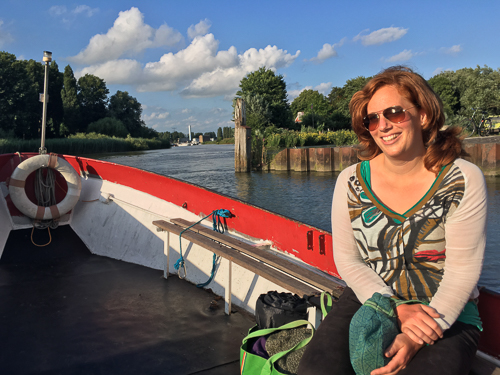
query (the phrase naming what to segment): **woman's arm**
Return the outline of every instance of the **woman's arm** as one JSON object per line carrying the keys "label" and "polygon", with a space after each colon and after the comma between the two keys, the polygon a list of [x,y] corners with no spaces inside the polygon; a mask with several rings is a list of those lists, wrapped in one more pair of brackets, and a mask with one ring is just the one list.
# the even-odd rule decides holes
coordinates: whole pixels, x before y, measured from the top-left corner
{"label": "woman's arm", "polygon": [[355,293],[362,304],[376,292],[389,297],[394,295],[392,288],[386,285],[382,278],[363,261],[356,244],[349,214],[347,199],[349,177],[355,173],[355,166],[351,166],[344,170],[337,178],[332,205],[332,230],[334,259],[338,272],[342,278]]}
{"label": "woman's arm", "polygon": [[435,319],[443,329],[449,328],[457,319],[469,299],[477,297],[474,293],[479,279],[483,262],[486,239],[487,193],[483,173],[474,165],[459,158],[455,163],[461,170],[465,178],[465,193],[457,209],[447,219],[445,223],[446,255],[443,278],[430,304],[441,314],[442,318]]}

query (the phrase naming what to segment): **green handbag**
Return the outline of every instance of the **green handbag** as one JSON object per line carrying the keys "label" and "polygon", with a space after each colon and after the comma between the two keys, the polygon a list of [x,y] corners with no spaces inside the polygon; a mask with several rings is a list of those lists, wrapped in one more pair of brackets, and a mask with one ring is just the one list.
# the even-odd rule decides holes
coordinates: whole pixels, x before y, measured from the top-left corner
{"label": "green handbag", "polygon": [[[240,350],[240,375],[273,375],[290,374],[290,372],[280,372],[278,364],[280,360],[284,361],[286,356],[296,352],[307,345],[313,336],[314,329],[307,320],[297,320],[276,328],[273,328],[258,330],[256,325],[250,329],[249,333],[243,340]],[[310,335],[289,348],[273,355],[268,360],[255,354],[250,353],[248,345],[251,339],[269,335],[278,332],[303,327],[305,328],[310,325],[311,331]]]}
{"label": "green handbag", "polygon": [[404,301],[382,296],[380,293],[374,293],[372,297],[365,302],[356,313],[351,320],[349,332],[349,348],[351,363],[357,375],[369,375],[372,370],[385,366],[391,359],[384,356],[384,352],[400,332],[395,311],[396,306],[406,303],[425,303],[417,300]]}

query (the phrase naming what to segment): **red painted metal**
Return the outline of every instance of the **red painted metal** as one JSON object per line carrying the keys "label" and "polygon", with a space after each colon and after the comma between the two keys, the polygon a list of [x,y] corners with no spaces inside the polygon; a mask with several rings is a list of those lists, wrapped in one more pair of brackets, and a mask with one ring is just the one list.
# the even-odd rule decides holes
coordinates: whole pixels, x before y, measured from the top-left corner
{"label": "red painted metal", "polygon": [[[143,192],[175,204],[201,216],[205,216],[217,209],[229,209],[234,217],[226,219],[228,227],[251,237],[264,239],[272,241],[275,247],[296,257],[336,277],[340,278],[333,261],[332,239],[330,233],[284,216],[252,205],[237,199],[227,197],[205,188],[164,176],[134,168],[97,160],[65,155],[58,155],[69,162],[80,174],[87,174]],[[5,181],[19,163],[19,158],[17,154],[0,155],[0,181]],[[320,254],[320,235],[325,235],[324,253]],[[36,153],[22,153],[23,159],[37,155]],[[16,209],[8,205],[12,215],[19,215]],[[312,232],[312,239],[308,243],[308,232]],[[312,250],[307,251],[309,244]]]}

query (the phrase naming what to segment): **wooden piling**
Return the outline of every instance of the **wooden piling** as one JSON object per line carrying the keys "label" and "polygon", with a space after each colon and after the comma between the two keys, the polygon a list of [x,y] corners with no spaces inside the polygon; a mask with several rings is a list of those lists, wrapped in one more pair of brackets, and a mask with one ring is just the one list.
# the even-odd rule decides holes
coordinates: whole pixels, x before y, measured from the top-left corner
{"label": "wooden piling", "polygon": [[245,104],[244,99],[238,98],[236,103],[235,112],[235,172],[251,172],[251,128],[246,126],[246,121]]}

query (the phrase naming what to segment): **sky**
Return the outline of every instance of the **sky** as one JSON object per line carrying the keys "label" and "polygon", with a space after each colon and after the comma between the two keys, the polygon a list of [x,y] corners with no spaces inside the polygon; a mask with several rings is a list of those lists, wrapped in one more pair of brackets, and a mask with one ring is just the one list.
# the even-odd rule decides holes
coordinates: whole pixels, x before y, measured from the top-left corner
{"label": "sky", "polygon": [[334,86],[342,87],[348,79],[371,76],[392,65],[408,65],[427,79],[443,71],[486,65],[494,69],[500,68],[500,1],[465,0],[445,1],[377,1],[333,0],[327,1],[261,0],[243,1],[91,0],[60,1],[44,0],[0,0],[0,50],[14,54],[19,59],[42,60],[44,50],[51,51],[61,71],[69,64],[77,77],[90,73],[104,79],[112,96],[117,90],[126,91],[141,103],[145,124],[158,131],[180,131],[186,133],[189,125],[194,133],[216,131],[219,127],[232,126],[232,100],[243,77],[263,66],[284,77],[290,103],[305,89],[314,89],[327,96]]}

